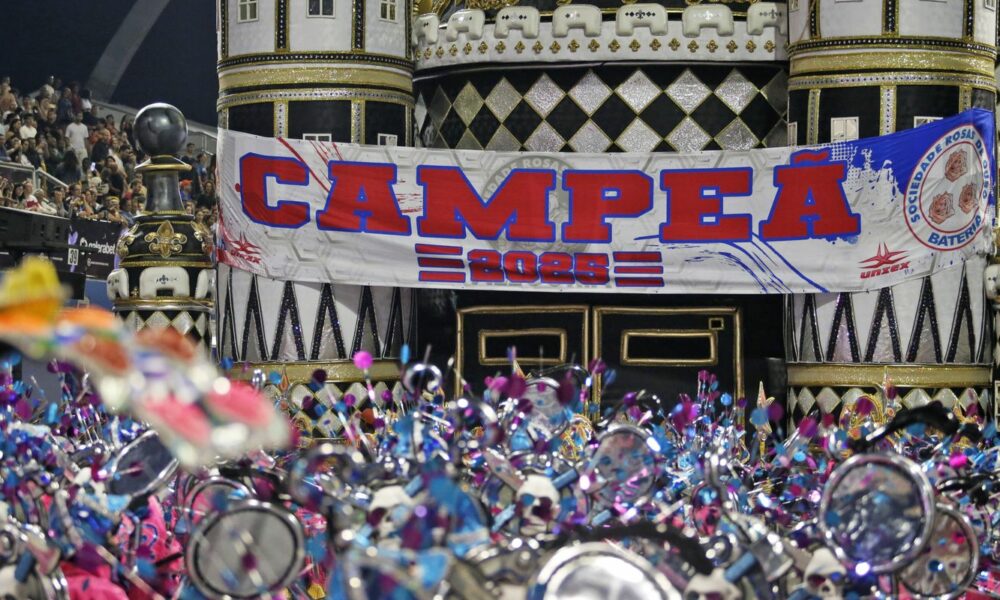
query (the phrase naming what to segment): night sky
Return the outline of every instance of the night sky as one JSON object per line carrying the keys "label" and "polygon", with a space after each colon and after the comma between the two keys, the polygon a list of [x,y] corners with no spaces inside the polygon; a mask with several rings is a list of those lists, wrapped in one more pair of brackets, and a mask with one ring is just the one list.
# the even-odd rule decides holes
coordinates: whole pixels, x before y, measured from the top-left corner
{"label": "night sky", "polygon": [[[10,75],[14,86],[24,91],[37,89],[48,75],[55,75],[67,82],[74,80],[84,83],[135,0],[2,0],[4,27],[0,31],[0,75]],[[171,0],[145,40],[120,81],[112,102],[139,107],[158,100],[177,105],[189,119],[214,126],[217,122],[215,108],[217,94],[215,4],[214,0]]]}

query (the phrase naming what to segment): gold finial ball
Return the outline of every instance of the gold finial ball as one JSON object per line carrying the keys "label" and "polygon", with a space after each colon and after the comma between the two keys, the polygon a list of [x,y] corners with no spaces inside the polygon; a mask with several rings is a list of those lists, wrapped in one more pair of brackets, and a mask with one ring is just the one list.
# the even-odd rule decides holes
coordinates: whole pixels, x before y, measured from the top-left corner
{"label": "gold finial ball", "polygon": [[180,110],[173,106],[165,103],[155,103],[145,107],[137,114],[134,125],[134,134],[136,142],[140,149],[149,156],[170,156],[178,154],[182,149],[187,138],[188,129],[186,120]]}

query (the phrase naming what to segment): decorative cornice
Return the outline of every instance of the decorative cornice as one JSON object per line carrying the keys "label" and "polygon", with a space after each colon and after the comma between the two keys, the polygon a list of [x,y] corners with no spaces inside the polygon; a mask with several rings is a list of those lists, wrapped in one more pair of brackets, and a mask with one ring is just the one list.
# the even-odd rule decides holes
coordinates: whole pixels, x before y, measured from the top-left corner
{"label": "decorative cornice", "polygon": [[407,93],[413,93],[412,77],[409,73],[372,67],[363,64],[348,68],[310,67],[294,67],[262,69],[251,69],[224,72],[219,75],[220,93],[224,94],[254,88],[274,86],[291,86],[314,87],[318,84],[329,85],[348,85],[395,89]]}
{"label": "decorative cornice", "polygon": [[992,385],[991,370],[989,366],[964,365],[922,365],[830,364],[799,364],[787,364],[787,382],[790,387],[810,386],[871,387],[879,385],[888,378],[896,386],[906,387],[949,388],[960,388]]}
{"label": "decorative cornice", "polygon": [[231,94],[220,96],[217,102],[217,110],[221,111],[236,106],[259,103],[295,101],[375,101],[402,105],[410,108],[414,107],[414,97],[410,94],[388,90],[361,88],[349,88],[347,89],[328,89],[250,92]]}
{"label": "decorative cornice", "polygon": [[958,74],[970,74],[990,78],[994,76],[994,58],[986,56],[940,50],[911,49],[905,52],[890,50],[876,52],[866,51],[827,53],[812,53],[802,56],[795,56],[790,62],[790,76],[796,76],[833,72],[843,74],[855,71],[942,71]]}
{"label": "decorative cornice", "polygon": [[217,68],[220,73],[229,68],[250,65],[263,65],[287,63],[299,64],[320,62],[333,63],[351,63],[355,65],[368,64],[395,67],[404,71],[408,72],[413,70],[413,62],[402,57],[366,52],[357,51],[355,52],[298,52],[276,53],[260,53],[236,55],[218,61]]}
{"label": "decorative cornice", "polygon": [[893,73],[872,73],[841,75],[815,76],[798,76],[789,78],[789,91],[793,91],[823,88],[880,86],[885,85],[932,85],[957,86],[966,85],[976,88],[997,92],[997,79],[980,76],[951,73],[923,72],[895,72]]}
{"label": "decorative cornice", "polygon": [[528,38],[515,29],[504,38],[495,36],[495,24],[485,24],[481,36],[461,33],[455,41],[448,41],[444,28],[440,30],[436,43],[430,43],[424,37],[420,39],[414,53],[417,71],[453,66],[489,63],[651,61],[773,62],[787,60],[785,49],[787,38],[771,27],[756,35],[747,34],[747,21],[735,20],[732,35],[719,35],[715,28],[703,28],[697,37],[684,36],[682,22],[668,21],[666,34],[654,35],[644,28],[636,28],[632,35],[617,36],[615,22],[603,21],[600,35],[588,38],[581,29],[573,29],[565,36],[554,36],[551,23],[540,22],[537,38]]}
{"label": "decorative cornice", "polygon": [[788,46],[788,54],[793,60],[798,53],[824,50],[873,49],[877,48],[895,50],[902,48],[910,49],[961,51],[976,54],[993,59],[997,58],[997,47],[990,45],[970,41],[951,38],[919,37],[903,37],[891,35],[884,36],[846,37],[807,40],[793,43]]}

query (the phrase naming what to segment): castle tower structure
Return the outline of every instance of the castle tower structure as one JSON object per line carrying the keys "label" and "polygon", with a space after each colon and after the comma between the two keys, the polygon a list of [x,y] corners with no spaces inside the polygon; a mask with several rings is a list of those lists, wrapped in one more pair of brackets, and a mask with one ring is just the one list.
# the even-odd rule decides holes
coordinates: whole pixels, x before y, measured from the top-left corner
{"label": "castle tower structure", "polygon": [[134,330],[150,327],[171,327],[188,336],[207,353],[211,345],[212,315],[214,310],[215,270],[212,261],[212,232],[184,211],[180,196],[179,174],[189,170],[190,166],[174,157],[181,151],[187,138],[187,122],[177,108],[166,104],[152,104],[137,114],[134,131],[138,145],[151,158],[137,167],[149,192],[146,205],[134,224],[119,240],[117,247],[121,265],[107,277],[108,293],[113,302],[113,310]]}
{"label": "castle tower structure", "polygon": [[[806,145],[881,135],[915,127],[975,107],[996,109],[997,8],[995,0],[812,0],[790,0],[788,8],[790,37],[789,122],[790,144]],[[871,394],[887,376],[898,388],[902,405],[909,407],[937,399],[961,412],[976,404],[981,415],[992,406],[990,366],[994,343],[991,307],[984,294],[985,256],[933,276],[868,293],[796,295],[787,299],[786,322],[790,414],[801,416],[817,406],[826,414],[853,403],[862,393]],[[885,177],[887,166],[865,164],[862,157],[838,157],[854,161],[854,185],[869,186],[875,202],[900,202],[907,182]],[[879,252],[883,260],[896,260],[891,246]],[[860,277],[866,265],[858,265]]]}
{"label": "castle tower structure", "polygon": [[[410,36],[412,6],[409,0],[218,0],[219,123],[222,128],[269,137],[310,140],[331,150],[331,142],[394,146],[411,145],[413,128],[412,51]],[[309,382],[315,369],[324,368],[337,396],[363,377],[349,361],[356,352],[366,350],[377,359],[370,373],[377,380],[392,387],[399,366],[387,358],[398,357],[402,344],[414,342],[415,307],[411,290],[286,280],[272,280],[220,264],[218,274],[219,355],[267,372],[278,371],[291,387]],[[223,244],[240,243],[236,240],[222,240]]]}
{"label": "castle tower structure", "polygon": [[[787,25],[784,2],[693,3],[683,0],[634,3],[617,0],[486,2],[421,1],[413,30],[416,42],[415,117],[419,145],[435,148],[520,151],[524,158],[494,169],[503,174],[516,167],[548,168],[539,152],[608,153],[608,168],[622,167],[615,152],[692,152],[704,150],[743,150],[786,145]],[[457,342],[458,368],[469,382],[477,382],[507,362],[504,349],[517,345],[522,366],[535,370],[570,360],[584,363],[600,356],[617,372],[616,389],[648,389],[671,399],[690,388],[700,369],[710,369],[738,392],[743,381],[769,380],[767,370],[783,371],[781,341],[772,333],[745,337],[746,321],[769,322],[776,329],[781,317],[781,297],[685,296],[618,296],[583,294],[546,294],[541,290],[533,294],[448,292],[459,313],[447,335]],[[564,222],[569,204],[565,189],[551,191],[551,221]],[[488,196],[497,188],[499,180],[481,192]],[[763,359],[776,356],[778,368]],[[493,242],[503,252],[504,240]]]}

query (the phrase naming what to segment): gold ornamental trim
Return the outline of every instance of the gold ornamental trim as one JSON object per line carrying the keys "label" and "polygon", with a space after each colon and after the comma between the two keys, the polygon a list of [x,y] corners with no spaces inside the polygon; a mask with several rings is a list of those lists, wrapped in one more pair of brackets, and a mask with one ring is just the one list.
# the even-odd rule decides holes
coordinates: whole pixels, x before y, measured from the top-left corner
{"label": "gold ornamental trim", "polygon": [[235,72],[226,72],[219,75],[220,91],[225,92],[230,89],[260,86],[328,84],[345,84],[391,88],[408,93],[413,92],[412,77],[396,71],[380,70],[362,66],[357,68],[299,67],[283,69],[258,69]]}
{"label": "gold ornamental trim", "polygon": [[214,301],[175,297],[165,297],[143,298],[136,297],[125,299],[118,299],[113,301],[114,311],[119,312],[127,310],[162,310],[166,307],[176,307],[184,310],[211,311],[214,307]]}
{"label": "gold ornamental trim", "polygon": [[977,75],[988,77],[994,77],[994,58],[942,50],[910,50],[902,52],[895,51],[875,52],[857,52],[817,55],[797,57],[790,61],[790,76],[828,72],[843,72],[853,70],[913,70],[944,71]]}
{"label": "gold ornamental trim", "polygon": [[799,53],[861,49],[882,49],[909,52],[915,50],[931,50],[959,52],[993,58],[997,56],[997,46],[969,41],[959,41],[953,38],[930,36],[910,37],[888,34],[884,35],[861,37],[817,37],[790,44],[787,49],[792,60],[796,59],[795,55]]}
{"label": "gold ornamental trim", "polygon": [[[123,259],[119,265],[123,268],[135,268],[158,267],[170,266],[171,267],[186,267],[191,268],[214,269],[215,265],[207,257],[202,261],[176,261],[172,260],[168,261],[135,261],[127,259]],[[149,256],[147,253],[141,256]]]}
{"label": "gold ornamental trim", "polygon": [[179,254],[183,251],[183,247],[187,240],[187,235],[175,232],[170,221],[163,221],[155,232],[148,233],[143,237],[144,241],[148,243],[148,247],[152,254],[157,254],[163,258],[168,258],[174,254]]}
{"label": "gold ornamental trim", "polygon": [[918,86],[923,85],[942,86],[958,86],[967,85],[974,88],[997,92],[997,82],[995,77],[984,77],[980,75],[926,71],[921,72],[906,71],[884,73],[868,73],[817,75],[802,75],[790,77],[788,81],[789,92],[807,89],[836,88],[869,87],[892,85]]}
{"label": "gold ornamental trim", "polygon": [[[365,381],[364,373],[355,367],[352,360],[342,361],[309,361],[283,362],[235,362],[229,373],[230,378],[247,381],[251,379],[254,371],[259,369],[266,375],[277,371],[292,385],[311,382],[314,371],[321,369],[326,372],[328,383],[352,383]],[[394,360],[375,360],[368,372],[372,382],[398,381],[400,373],[400,364]]]}
{"label": "gold ornamental trim", "polygon": [[583,354],[581,364],[588,365],[590,336],[589,329],[589,305],[517,305],[513,306],[505,305],[479,305],[460,309],[456,311],[456,361],[457,377],[455,378],[454,389],[456,396],[462,393],[462,383],[466,358],[463,340],[467,325],[465,320],[469,315],[512,314],[572,314],[581,318]]}
{"label": "gold ornamental trim", "polygon": [[250,104],[297,101],[373,101],[401,105],[413,109],[415,102],[413,95],[392,90],[376,88],[343,88],[345,89],[287,90],[255,91],[221,95],[217,101],[217,109],[221,111],[238,106]]}
{"label": "gold ornamental trim", "polygon": [[[733,365],[735,380],[732,384],[734,397],[738,398],[745,397],[743,375],[742,312],[740,308],[731,306],[707,307],[634,307],[594,306],[591,311],[593,323],[591,349],[595,356],[601,356],[601,334],[604,317],[608,315],[701,315],[709,317],[732,317],[734,326],[733,337],[734,358]],[[597,374],[594,383],[594,394],[596,399],[600,400],[602,392],[602,374]],[[685,330],[660,328],[658,331],[680,332]]]}
{"label": "gold ornamental trim", "polygon": [[954,365],[885,365],[863,364],[787,364],[787,384],[791,387],[831,386],[838,387],[875,387],[888,378],[895,386],[910,387],[945,388],[987,386],[992,384],[991,370],[990,366]]}
{"label": "gold ornamental trim", "polygon": [[510,329],[498,330],[484,329],[479,331],[478,344],[478,360],[481,366],[501,366],[510,364],[509,358],[505,356],[497,357],[490,357],[486,347],[489,339],[519,337],[540,336],[555,337],[559,342],[559,353],[556,357],[517,356],[523,362],[543,366],[556,366],[566,363],[568,352],[568,332],[561,328],[526,328],[522,329]]}
{"label": "gold ornamental trim", "polygon": [[[265,52],[231,55],[217,62],[217,71],[221,73],[228,69],[251,66],[314,62],[333,63],[351,63],[350,68],[361,67],[368,65],[389,67],[409,72],[413,70],[413,61],[396,55],[372,52],[357,49],[350,51],[332,51],[328,52],[312,51]],[[339,65],[340,69],[349,65]]]}
{"label": "gold ornamental trim", "polygon": [[[625,366],[714,366],[718,364],[718,335],[716,330],[696,330],[680,329],[676,330],[656,329],[626,329],[622,331],[620,349],[620,363]],[[669,344],[677,340],[706,339],[709,344],[709,357],[662,358],[634,356],[630,349],[630,341],[643,338],[652,338],[662,340],[664,344]]]}
{"label": "gold ornamental trim", "polygon": [[136,167],[135,172],[142,174],[156,172],[185,172],[190,171],[192,167],[188,165],[183,166],[170,164],[157,164],[143,163]]}

